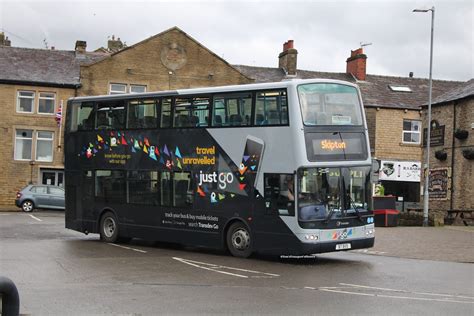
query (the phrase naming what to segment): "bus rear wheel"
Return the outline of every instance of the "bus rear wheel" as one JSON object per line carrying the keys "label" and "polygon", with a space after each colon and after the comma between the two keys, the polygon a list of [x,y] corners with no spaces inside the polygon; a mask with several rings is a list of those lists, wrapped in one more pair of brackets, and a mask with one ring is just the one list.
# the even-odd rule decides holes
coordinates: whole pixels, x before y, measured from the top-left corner
{"label": "bus rear wheel", "polygon": [[118,240],[119,233],[118,222],[115,215],[111,212],[106,212],[102,217],[100,223],[100,239],[106,242],[113,243],[117,242]]}
{"label": "bus rear wheel", "polygon": [[229,228],[226,236],[227,246],[231,254],[236,257],[247,258],[252,254],[252,239],[251,234],[249,230],[246,225],[241,222],[234,222]]}

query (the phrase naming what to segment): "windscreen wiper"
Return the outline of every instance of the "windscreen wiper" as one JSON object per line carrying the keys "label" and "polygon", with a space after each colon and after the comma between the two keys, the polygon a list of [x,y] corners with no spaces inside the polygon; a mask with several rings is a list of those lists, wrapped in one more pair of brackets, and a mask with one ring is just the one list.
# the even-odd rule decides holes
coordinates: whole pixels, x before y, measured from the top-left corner
{"label": "windscreen wiper", "polygon": [[362,223],[363,221],[363,220],[362,216],[359,211],[357,206],[355,204],[353,200],[350,195],[349,193],[347,196],[348,197],[351,204],[351,205],[356,213],[358,218]]}
{"label": "windscreen wiper", "polygon": [[323,222],[326,224],[328,223],[332,216],[335,210],[335,208],[331,208],[327,216]]}

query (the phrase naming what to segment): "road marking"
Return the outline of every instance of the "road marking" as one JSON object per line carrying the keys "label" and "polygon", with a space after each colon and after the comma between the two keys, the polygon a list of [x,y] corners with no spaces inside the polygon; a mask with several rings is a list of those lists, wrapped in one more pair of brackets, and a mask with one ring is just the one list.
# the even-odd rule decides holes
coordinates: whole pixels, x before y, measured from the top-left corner
{"label": "road marking", "polygon": [[42,220],[37,217],[33,215],[29,214],[30,217],[36,220],[41,222]]}
{"label": "road marking", "polygon": [[361,249],[357,250],[354,250],[350,252],[362,253],[372,255],[383,255],[387,253],[388,252],[377,251],[365,249]]}
{"label": "road marking", "polygon": [[474,300],[474,297],[456,295],[444,294],[433,293],[421,292],[414,292],[403,290],[394,289],[382,288],[374,287],[359,285],[343,283],[340,283],[340,285],[346,286],[363,288],[379,290],[384,291],[389,291],[403,293],[417,294],[418,295],[437,296],[450,297],[461,298],[470,299]]}
{"label": "road marking", "polygon": [[[430,301],[454,303],[474,304],[474,297],[458,295],[444,294],[435,293],[417,292],[403,290],[384,288],[344,283],[339,283],[341,287],[320,287],[315,290],[336,293],[354,295],[375,297],[390,298],[410,300]],[[390,292],[408,295],[412,296],[402,296],[382,294],[385,292]],[[434,296],[439,298],[419,297],[415,297],[418,296]],[[360,292],[360,291],[366,290],[370,293]],[[305,287],[305,289],[312,289],[309,287]]]}
{"label": "road marking", "polygon": [[146,253],[148,252],[140,249],[138,249],[134,248],[120,245],[111,243],[108,243],[108,245],[109,245],[125,249],[134,251],[142,253]]}
{"label": "road marking", "polygon": [[[206,270],[233,276],[243,278],[269,278],[278,277],[281,275],[276,274],[268,273],[252,270],[245,269],[226,266],[209,263],[201,262],[177,257],[173,257],[173,259],[192,266]],[[241,272],[245,273],[239,274],[226,271],[221,270],[232,270]],[[244,274],[258,274],[256,275],[246,275]]]}

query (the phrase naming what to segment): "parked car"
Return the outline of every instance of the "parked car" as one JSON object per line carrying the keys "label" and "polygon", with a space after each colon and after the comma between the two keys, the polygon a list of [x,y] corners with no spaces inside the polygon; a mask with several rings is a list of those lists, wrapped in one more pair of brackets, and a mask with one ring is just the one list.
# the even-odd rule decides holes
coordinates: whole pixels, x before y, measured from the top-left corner
{"label": "parked car", "polygon": [[25,212],[30,212],[37,208],[54,209],[65,209],[65,192],[62,187],[46,185],[29,185],[17,192],[16,197],[15,204],[19,207]]}

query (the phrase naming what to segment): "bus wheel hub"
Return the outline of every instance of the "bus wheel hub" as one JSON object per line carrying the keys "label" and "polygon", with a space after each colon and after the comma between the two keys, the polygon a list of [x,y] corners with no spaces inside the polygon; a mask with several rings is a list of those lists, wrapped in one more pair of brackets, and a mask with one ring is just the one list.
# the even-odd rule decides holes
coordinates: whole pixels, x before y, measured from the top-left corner
{"label": "bus wheel hub", "polygon": [[234,232],[232,236],[232,244],[234,248],[240,250],[244,250],[248,248],[250,244],[250,238],[249,234],[246,230],[242,229],[239,229]]}

